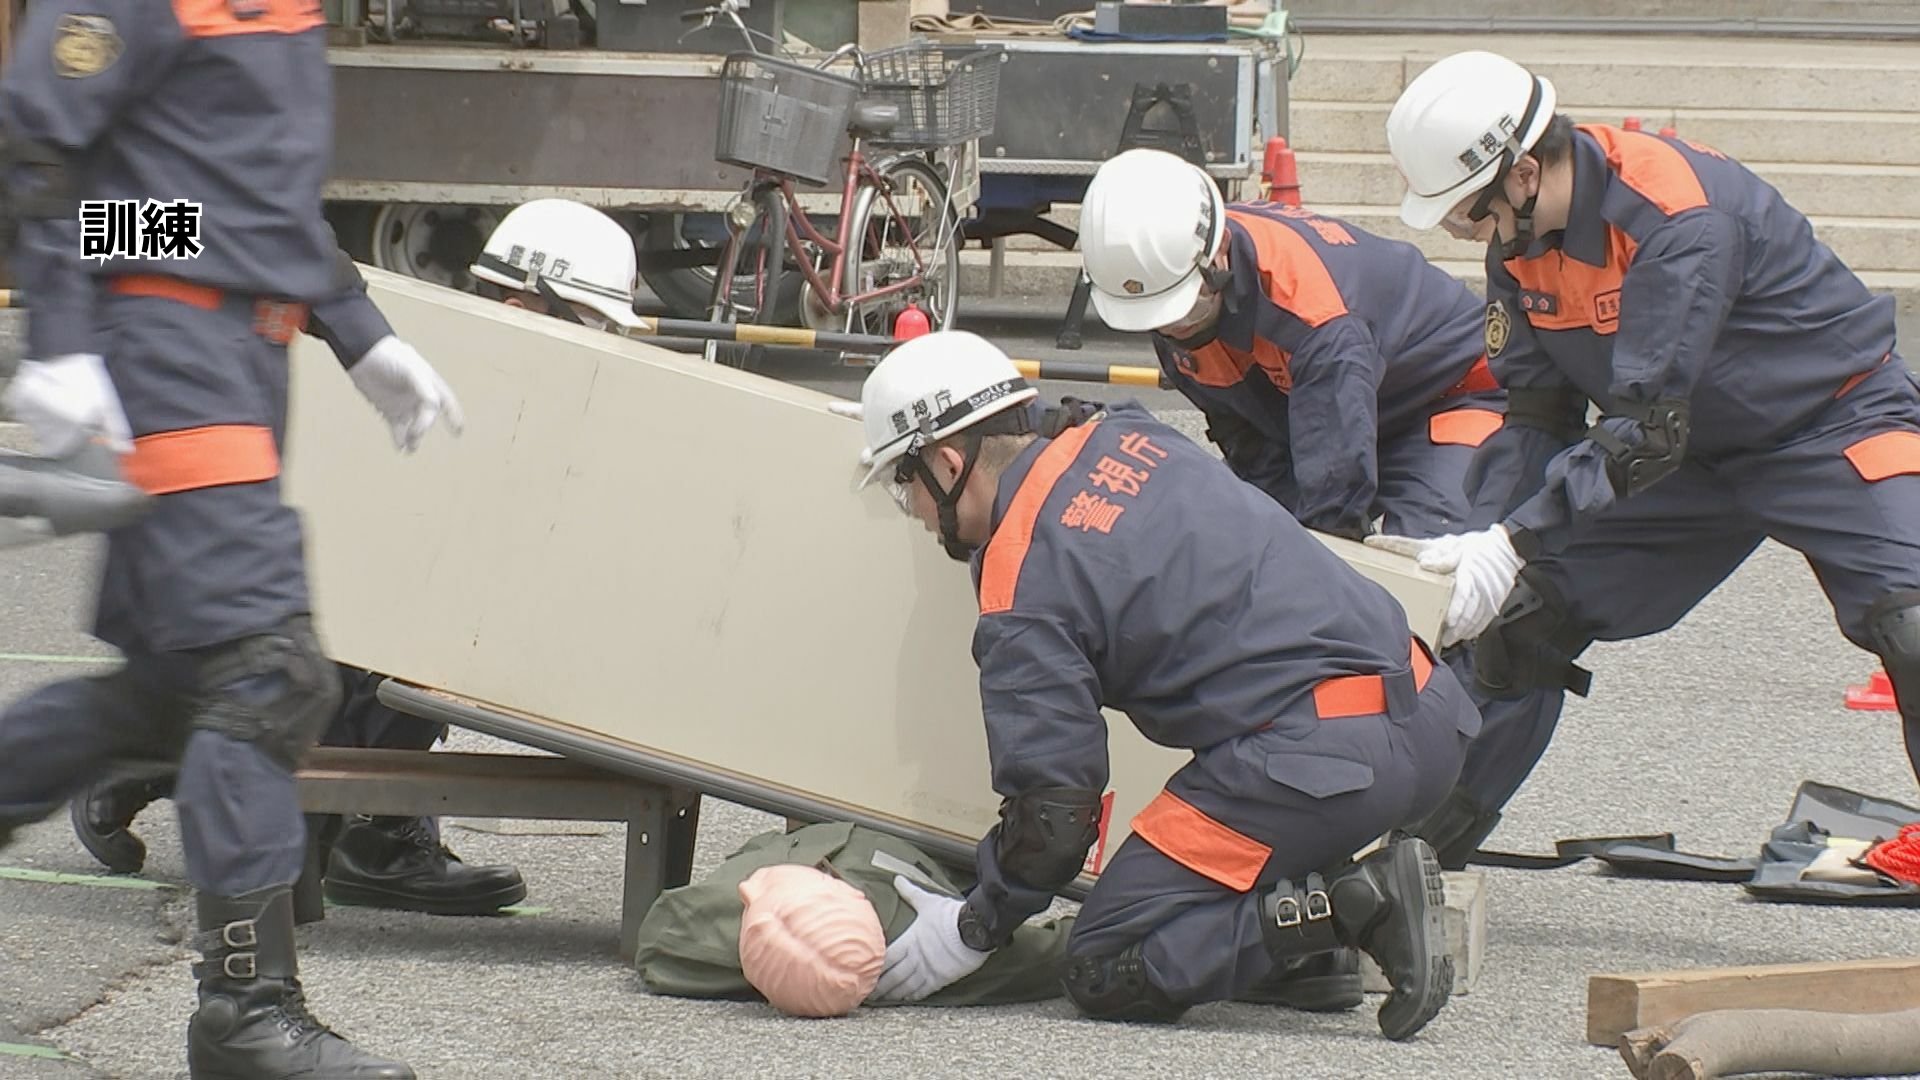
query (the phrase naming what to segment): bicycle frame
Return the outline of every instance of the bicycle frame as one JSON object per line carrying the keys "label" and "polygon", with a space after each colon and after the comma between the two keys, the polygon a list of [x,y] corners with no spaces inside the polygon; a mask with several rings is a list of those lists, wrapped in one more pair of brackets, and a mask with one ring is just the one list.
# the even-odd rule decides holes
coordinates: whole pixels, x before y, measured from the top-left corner
{"label": "bicycle frame", "polygon": [[[851,307],[903,293],[926,284],[927,262],[917,244],[908,242],[915,272],[907,278],[867,291],[842,294],[840,284],[846,273],[848,253],[855,238],[850,236],[860,185],[865,180],[893,214],[899,214],[879,170],[874,167],[855,136],[846,159],[836,237],[825,237],[799,203],[792,177],[765,169],[756,169],[746,191],[749,199],[757,202],[757,193],[770,187],[778,190],[787,210],[785,228],[786,247],[814,295],[836,316],[845,314]],[[734,8],[734,0],[722,0],[716,9],[709,8],[702,26],[711,25],[712,13],[723,13],[745,39],[751,52],[761,52]],[[814,259],[800,254],[803,238],[826,255],[827,273],[824,281]],[[818,65],[822,70],[849,53],[859,66],[862,54],[854,44],[843,45]],[[763,251],[754,274],[756,298],[764,298],[768,277]],[[920,155],[937,176],[940,170],[928,155]],[[914,155],[909,152],[888,156],[887,163]],[[735,233],[729,243],[737,244],[742,233]],[[784,272],[784,267],[775,267],[774,275]]]}
{"label": "bicycle frame", "polygon": [[863,177],[872,182],[876,198],[884,199],[890,211],[899,214],[889,191],[880,183],[880,175],[856,141],[847,156],[836,237],[828,239],[799,204],[792,179],[776,173],[761,173],[755,181],[776,186],[787,205],[786,237],[789,251],[799,251],[802,237],[828,255],[828,272],[824,281],[812,259],[795,257],[801,273],[822,303],[837,315],[855,304],[868,303],[916,288],[926,282],[926,261],[916,245],[908,245],[916,270],[911,276],[869,291],[842,294],[840,284],[845,275],[847,258],[854,239],[850,234],[855,216],[857,192]]}

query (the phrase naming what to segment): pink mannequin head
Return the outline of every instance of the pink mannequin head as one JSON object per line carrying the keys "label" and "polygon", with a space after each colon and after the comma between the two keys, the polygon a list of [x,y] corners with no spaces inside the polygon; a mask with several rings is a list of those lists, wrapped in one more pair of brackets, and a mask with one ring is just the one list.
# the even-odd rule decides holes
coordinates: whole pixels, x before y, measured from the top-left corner
{"label": "pink mannequin head", "polygon": [[779,865],[761,868],[738,885],[745,906],[742,916],[739,950],[745,978],[776,1008],[790,1015],[812,1017],[844,1016],[856,1009],[874,987],[883,965],[886,943],[877,914],[865,895],[854,887],[810,866]]}

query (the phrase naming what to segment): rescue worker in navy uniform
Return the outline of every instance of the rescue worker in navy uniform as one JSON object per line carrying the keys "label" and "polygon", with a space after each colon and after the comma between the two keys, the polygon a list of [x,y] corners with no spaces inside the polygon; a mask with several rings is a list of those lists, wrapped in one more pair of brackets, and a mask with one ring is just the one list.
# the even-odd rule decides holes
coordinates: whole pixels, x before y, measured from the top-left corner
{"label": "rescue worker in navy uniform", "polygon": [[[973,571],[981,612],[974,640],[994,788],[1003,798],[1000,819],[978,845],[978,883],[963,899],[930,893],[903,877],[895,884],[920,915],[888,948],[872,1001],[915,1001],[965,976],[1078,875],[1098,828],[1109,771],[1103,705],[1123,711],[1154,742],[1193,750],[1193,758],[1141,814],[1079,911],[1064,989],[1087,1016],[1170,1023],[1195,1004],[1232,999],[1282,967],[1345,946],[1373,955],[1394,986],[1377,1018],[1389,1039],[1408,1039],[1440,1012],[1452,988],[1452,961],[1444,940],[1442,871],[1424,840],[1387,835],[1441,803],[1481,719],[1450,670],[1433,662],[1390,592],[1353,570],[1272,501],[1136,403],[1043,410],[1006,354],[972,334],[955,331],[920,336],[893,350],[862,386],[864,487],[885,476],[897,501]],[[1352,854],[1383,837],[1388,842],[1355,862]]]}
{"label": "rescue worker in navy uniform", "polygon": [[[518,206],[500,221],[471,268],[481,294],[513,306],[616,332],[640,325],[633,306],[638,261],[631,236],[606,213],[573,200],[541,199]],[[313,815],[307,822],[326,901],[450,916],[486,915],[522,901],[527,892],[523,877],[511,866],[468,866],[445,845],[435,818]],[[76,834],[87,850],[115,873],[138,873],[144,862],[145,844],[129,827],[149,802],[171,796],[175,778],[165,775],[111,778],[92,785],[73,801],[71,815]],[[446,725],[401,713],[377,701],[377,689],[384,676],[341,664],[342,702],[320,745],[426,750],[445,737]],[[320,309],[312,328],[344,362],[392,334],[392,328],[361,290]],[[300,919],[317,917],[318,912],[295,912]]]}
{"label": "rescue worker in navy uniform", "polygon": [[[1149,333],[1166,377],[1206,416],[1210,436],[1236,474],[1274,497],[1310,529],[1357,541],[1379,517],[1386,533],[1432,538],[1492,523],[1473,518],[1466,484],[1476,447],[1500,426],[1507,399],[1489,370],[1483,346],[1483,301],[1413,247],[1309,210],[1272,203],[1227,204],[1206,172],[1165,151],[1136,148],[1110,159],[1096,172],[1082,205],[1080,244],[1095,309],[1110,328]],[[1551,739],[1565,698],[1557,687],[1497,698],[1472,687],[1472,649],[1442,638],[1443,657],[1473,694],[1485,724],[1457,788],[1433,817],[1410,830],[1431,842],[1446,868],[1461,869],[1485,838]],[[1354,1007],[1362,1000],[1357,957],[1348,955],[1329,994],[1317,995],[1319,1008]]]}
{"label": "rescue worker in navy uniform", "polygon": [[1481,449],[1476,501],[1501,515],[1490,527],[1435,539],[1369,538],[1457,576],[1449,632],[1477,640],[1478,675],[1495,688],[1556,687],[1585,678],[1574,662],[1591,642],[1640,638],[1673,626],[1769,536],[1807,556],[1846,638],[1882,659],[1899,701],[1908,753],[1920,776],[1920,392],[1897,350],[1893,299],[1871,293],[1776,190],[1720,151],[1684,139],[1576,123],[1557,113],[1553,84],[1495,53],[1470,51],[1443,58],[1412,81],[1388,116],[1389,147],[1409,186],[1400,213],[1409,226],[1471,237],[1490,223],[1486,333],[1491,367],[1512,396],[1504,424]]}
{"label": "rescue worker in navy uniform", "polygon": [[[306,1076],[408,1078],[412,1069],[361,1050],[312,1017],[298,977],[289,889],[301,873],[306,838],[292,773],[339,706],[340,682],[311,625],[300,518],[280,500],[280,457],[288,411],[287,342],[313,319],[328,332],[369,310],[352,263],[339,252],[321,212],[332,138],[332,96],[322,9],[306,0],[35,0],[0,78],[0,123],[9,213],[18,218],[16,278],[31,285],[26,355],[5,396],[47,455],[97,436],[127,444],[126,475],[156,498],[150,514],[110,535],[94,631],[126,656],[117,672],[45,686],[0,714],[0,834],[53,812],[116,757],[179,761],[176,803],[188,877],[196,890],[199,1002],[187,1029],[187,1059],[195,1080]],[[461,415],[451,391],[416,350],[390,335],[352,358],[346,373],[387,422],[398,447],[411,452],[440,418],[457,434]],[[199,204],[192,246],[87,261],[78,203],[96,200]]]}

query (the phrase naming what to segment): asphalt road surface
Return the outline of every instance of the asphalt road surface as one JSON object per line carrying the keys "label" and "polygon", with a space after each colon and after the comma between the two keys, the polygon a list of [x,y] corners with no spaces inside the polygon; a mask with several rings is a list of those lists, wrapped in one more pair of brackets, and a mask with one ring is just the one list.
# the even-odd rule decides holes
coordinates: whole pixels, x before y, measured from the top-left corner
{"label": "asphalt road surface", "polygon": [[[620,825],[449,820],[447,838],[467,862],[517,864],[531,886],[523,915],[463,920],[338,907],[301,933],[303,974],[319,1015],[369,1046],[406,1057],[423,1077],[480,1080],[519,1078],[957,1078],[1488,1077],[1587,1078],[1628,1075],[1613,1050],[1584,1045],[1585,988],[1590,973],[1915,955],[1920,934],[1913,912],[1758,903],[1736,886],[1614,878],[1588,862],[1553,871],[1487,870],[1488,949],[1477,983],[1410,1044],[1383,1041],[1372,1016],[1378,997],[1351,1014],[1320,1016],[1238,1004],[1198,1007],[1176,1028],[1081,1021],[1065,999],[1021,1007],[872,1009],[835,1021],[785,1020],[765,1006],[652,997],[616,957],[623,843]],[[1684,851],[1755,855],[1803,781],[1816,780],[1920,805],[1893,713],[1847,711],[1841,694],[1873,670],[1874,659],[1843,641],[1803,559],[1769,544],[1676,628],[1654,638],[1590,649],[1596,696],[1570,700],[1556,741],[1489,842],[1497,850],[1547,852],[1560,837],[1673,831]],[[142,876],[109,880],[73,838],[64,815],[29,829],[0,858],[0,1078],[184,1078],[184,1031],[193,1006],[190,902],[171,804],[156,804],[135,823],[151,850]],[[80,539],[7,553],[0,563],[0,700],[110,664],[110,653],[84,634],[98,556],[97,541]],[[703,813],[696,876],[777,818],[709,800]],[[1011,304],[976,323],[1037,359],[1052,330]],[[1080,357],[1137,361],[1142,346],[1096,339]],[[812,370],[791,375],[853,395],[859,373]],[[513,749],[472,734],[455,733],[453,749]],[[17,350],[0,315],[0,349]]]}

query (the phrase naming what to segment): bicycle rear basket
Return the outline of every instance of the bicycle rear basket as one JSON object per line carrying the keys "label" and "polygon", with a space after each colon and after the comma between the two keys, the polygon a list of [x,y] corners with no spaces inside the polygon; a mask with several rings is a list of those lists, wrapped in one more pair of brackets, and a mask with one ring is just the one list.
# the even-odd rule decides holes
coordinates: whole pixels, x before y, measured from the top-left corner
{"label": "bicycle rear basket", "polygon": [[946,45],[929,42],[915,42],[866,54],[864,98],[875,103],[898,105],[902,117],[899,126],[884,138],[871,141],[892,145],[930,147],[949,146],[990,135],[994,131],[1000,68],[1004,49],[997,46],[982,47],[974,44]]}
{"label": "bicycle rear basket", "polygon": [[772,57],[749,53],[734,53],[724,59],[715,157],[721,162],[747,168],[760,168],[821,185],[832,179],[836,151],[860,91],[858,80]]}

